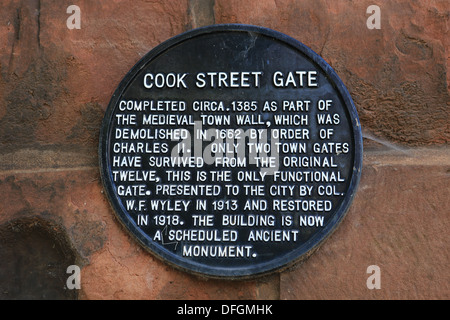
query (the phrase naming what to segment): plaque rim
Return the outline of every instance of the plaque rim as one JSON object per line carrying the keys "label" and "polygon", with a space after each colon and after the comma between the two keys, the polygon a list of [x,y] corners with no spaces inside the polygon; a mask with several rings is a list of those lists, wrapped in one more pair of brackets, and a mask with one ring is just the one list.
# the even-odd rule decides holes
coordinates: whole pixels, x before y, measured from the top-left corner
{"label": "plaque rim", "polygon": [[[126,230],[143,248],[154,256],[177,269],[203,277],[230,280],[239,280],[255,278],[277,272],[281,272],[304,260],[316,251],[334,232],[347,214],[356,193],[361,177],[363,154],[363,146],[361,126],[355,105],[345,85],[331,66],[318,54],[295,38],[275,30],[260,26],[244,24],[217,24],[193,29],[177,35],[159,44],[143,56],[127,73],[117,86],[109,102],[101,124],[98,153],[100,174],[103,188],[115,215]],[[128,213],[115,195],[111,174],[112,169],[108,167],[108,137],[110,122],[118,102],[123,93],[133,81],[136,76],[144,67],[173,46],[201,35],[222,32],[244,32],[257,33],[283,43],[298,51],[309,59],[313,64],[321,69],[339,95],[343,102],[343,107],[349,115],[349,123],[353,132],[352,138],[354,143],[353,168],[347,192],[341,204],[336,210],[327,225],[296,249],[280,257],[248,267],[212,267],[193,261],[188,260],[162,248],[151,240],[149,236],[142,232],[135,222],[128,218]]]}

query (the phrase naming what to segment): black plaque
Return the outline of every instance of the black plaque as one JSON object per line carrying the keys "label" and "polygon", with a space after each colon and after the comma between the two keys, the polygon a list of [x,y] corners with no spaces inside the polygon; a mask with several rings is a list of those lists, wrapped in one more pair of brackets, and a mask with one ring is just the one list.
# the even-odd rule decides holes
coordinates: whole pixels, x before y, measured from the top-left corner
{"label": "black plaque", "polygon": [[348,210],[360,178],[362,159],[362,138],[357,112],[346,88],[331,67],[318,55],[298,41],[278,32],[261,27],[242,25],[218,25],[193,30],[172,38],[152,50],[133,67],[120,84],[110,102],[102,126],[99,149],[101,174],[107,195],[116,214],[127,230],[147,249],[170,264],[187,271],[212,277],[240,279],[280,270],[309,255],[338,225]]}

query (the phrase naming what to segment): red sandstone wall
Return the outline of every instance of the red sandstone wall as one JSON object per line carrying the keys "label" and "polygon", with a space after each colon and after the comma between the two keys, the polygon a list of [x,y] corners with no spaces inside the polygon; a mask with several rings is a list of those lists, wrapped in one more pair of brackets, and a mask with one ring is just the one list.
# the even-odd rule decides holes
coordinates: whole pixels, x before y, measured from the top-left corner
{"label": "red sandstone wall", "polygon": [[[274,0],[242,1],[229,0],[109,1],[3,0],[0,12],[0,184],[0,254],[10,254],[5,248],[14,244],[13,234],[18,237],[35,225],[50,230],[62,248],[60,255],[67,257],[66,249],[74,251],[73,263],[81,266],[81,289],[77,291],[77,298],[87,299],[450,299],[448,264],[449,260],[449,169],[450,165],[449,136],[449,22],[450,8],[447,0],[415,1]],[[348,88],[356,104],[365,137],[364,167],[360,186],[350,211],[335,233],[307,261],[287,271],[251,281],[235,282],[201,279],[173,269],[143,250],[117,222],[103,192],[97,164],[98,135],[102,118],[112,94],[121,79],[144,54],[163,41],[186,30],[211,23],[248,23],[276,29],[299,40],[321,55],[336,71]],[[381,290],[369,290],[366,285],[368,265],[379,265],[381,272]],[[74,3],[81,8],[81,29],[68,29],[66,8]],[[366,8],[374,3],[381,8],[381,29],[368,29]],[[10,278],[6,273],[8,266],[0,267],[0,280]],[[44,268],[45,260],[37,259],[36,268]],[[6,289],[0,292],[2,298],[13,297]]]}

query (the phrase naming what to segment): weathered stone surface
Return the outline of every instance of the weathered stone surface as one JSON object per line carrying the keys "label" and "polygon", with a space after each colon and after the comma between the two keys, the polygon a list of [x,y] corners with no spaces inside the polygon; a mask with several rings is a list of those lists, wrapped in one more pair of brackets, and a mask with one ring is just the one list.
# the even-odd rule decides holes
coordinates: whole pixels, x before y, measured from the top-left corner
{"label": "weathered stone surface", "polygon": [[449,76],[448,70],[449,50],[448,24],[450,15],[448,1],[377,1],[381,11],[381,29],[367,29],[366,22],[370,15],[366,13],[367,8],[375,3],[369,0],[355,2],[328,0],[310,1],[306,0],[298,1],[281,0],[254,1],[216,0],[215,5],[216,23],[244,23],[260,25],[280,31],[293,37],[310,47],[324,58],[337,72],[349,90],[356,104],[363,128],[367,133],[367,137],[410,145],[419,145],[444,144],[449,142],[450,134],[448,123],[450,117]]}
{"label": "weathered stone surface", "polygon": [[190,20],[189,27],[190,29],[197,28],[209,25],[215,24],[214,5],[214,0],[189,0],[189,16]]}
{"label": "weathered stone surface", "polygon": [[180,299],[184,300],[207,299],[279,299],[279,285],[278,276],[274,276],[261,280],[234,282],[202,279],[174,269],[162,262],[154,258],[148,253],[143,251],[132,239],[126,238],[124,230],[117,230],[107,247],[93,256],[90,264],[83,269],[82,276],[82,285],[83,289],[80,296],[81,299],[119,299],[123,300],[132,299],[161,299],[165,300]]}
{"label": "weathered stone surface", "polygon": [[173,36],[184,31],[188,23],[187,11],[188,7],[187,1],[109,1],[105,2],[77,1],[76,5],[81,9],[81,29],[68,29],[66,22],[70,15],[66,11],[71,2],[33,0],[29,1],[9,0],[3,2],[0,14],[0,42],[2,46],[0,53],[0,140],[1,152],[32,146],[70,146],[88,154],[96,153],[99,129],[104,112],[111,96],[121,79],[140,58],[155,46]]}
{"label": "weathered stone surface", "polygon": [[109,205],[103,196],[97,168],[84,168],[62,171],[49,169],[41,172],[17,171],[8,171],[0,174],[0,192],[5,196],[0,204],[0,225],[16,219],[32,218],[36,217],[60,226],[66,232],[81,260],[89,258],[90,254],[102,248],[107,238],[108,223],[112,223],[112,217],[102,218],[109,215]]}
{"label": "weathered stone surface", "polygon": [[[80,267],[89,262],[89,255],[102,248],[107,236],[106,225],[111,222],[103,218],[108,212],[107,202],[102,197],[97,168],[86,169],[77,169],[62,171],[48,168],[44,170],[17,170],[0,172],[0,190],[2,197],[0,204],[0,229],[2,234],[13,234],[14,238],[10,240],[0,237],[0,251],[5,259],[15,264],[10,268],[7,282],[2,281],[8,294],[1,298],[50,299],[73,298],[78,296],[78,291],[72,292],[64,287],[69,276],[66,271],[70,265],[76,265]],[[7,250],[12,244],[16,248],[12,251]],[[1,277],[7,276],[2,270]],[[3,266],[8,269],[9,264]]]}
{"label": "weathered stone surface", "polygon": [[[82,299],[267,299],[275,299],[279,297],[279,277],[275,276],[252,281],[240,282],[217,281],[202,279],[174,269],[155,258],[141,247],[126,231],[117,220],[103,193],[97,168],[78,168],[61,170],[49,169],[41,172],[23,171],[7,171],[0,175],[0,191],[4,200],[0,204],[0,227],[15,219],[35,219],[59,226],[61,237],[67,238],[75,253],[76,264],[82,267],[81,282],[81,289],[78,296]],[[64,267],[63,274],[68,266]]]}
{"label": "weathered stone surface", "polygon": [[78,295],[78,290],[68,290],[66,286],[67,267],[76,263],[76,255],[71,249],[71,245],[64,233],[57,224],[52,224],[45,220],[35,217],[23,219],[17,219],[0,226],[0,268],[0,300],[19,299],[76,299]]}
{"label": "weathered stone surface", "polygon": [[[447,264],[448,266],[448,212],[449,204],[448,191],[450,159],[447,149],[407,149],[403,151],[369,152],[365,157],[362,180],[359,190],[349,213],[337,230],[309,259],[289,270],[265,278],[242,282],[206,280],[176,270],[155,258],[138,244],[117,221],[103,193],[96,168],[49,170],[42,172],[6,172],[0,176],[0,191],[4,199],[0,204],[0,225],[4,226],[11,220],[37,218],[57,226],[69,240],[76,255],[76,263],[82,267],[80,299],[333,299],[449,299]],[[366,286],[368,265],[378,265],[381,269],[381,290],[369,290]]]}
{"label": "weathered stone surface", "polygon": [[[450,201],[448,196],[449,174],[449,152],[442,150],[425,150],[420,153],[416,151],[410,154],[398,153],[383,154],[373,153],[366,156],[360,188],[350,210],[343,222],[336,231],[314,255],[294,270],[281,274],[281,299],[448,299],[450,295],[448,267],[449,255],[448,244],[450,240],[447,230],[450,226],[448,211]],[[365,284],[370,274],[365,273],[370,265],[379,265],[381,273],[381,289],[369,290]]]}

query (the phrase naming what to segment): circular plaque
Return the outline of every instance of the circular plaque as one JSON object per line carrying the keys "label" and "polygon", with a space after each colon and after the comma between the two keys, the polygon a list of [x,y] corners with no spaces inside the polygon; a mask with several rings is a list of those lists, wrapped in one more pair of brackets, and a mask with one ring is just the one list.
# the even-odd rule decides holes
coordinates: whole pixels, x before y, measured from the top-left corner
{"label": "circular plaque", "polygon": [[122,81],[112,97],[102,124],[99,149],[101,173],[106,193],[117,216],[127,230],[149,251],[174,266],[190,272],[211,277],[238,279],[260,275],[282,269],[307,256],[337,227],[349,208],[360,178],[362,162],[362,137],[357,113],[349,93],[332,68],[318,55],[298,41],[276,31],[249,25],[218,25],[193,30],[172,38],[153,49],[137,63]]}

